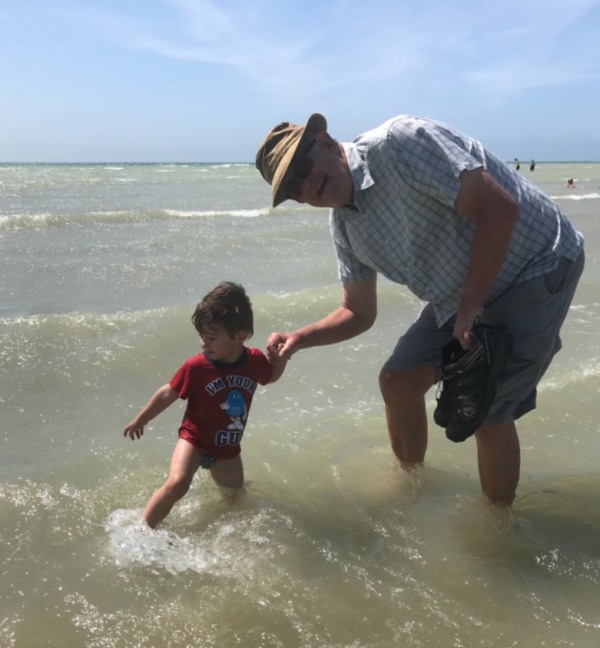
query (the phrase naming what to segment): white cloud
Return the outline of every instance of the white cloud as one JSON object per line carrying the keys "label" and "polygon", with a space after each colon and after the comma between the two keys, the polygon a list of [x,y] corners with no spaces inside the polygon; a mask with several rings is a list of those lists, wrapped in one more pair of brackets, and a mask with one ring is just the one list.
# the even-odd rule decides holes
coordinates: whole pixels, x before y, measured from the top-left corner
{"label": "white cloud", "polygon": [[382,82],[402,83],[405,90],[422,88],[424,84],[437,84],[441,90],[456,83],[468,83],[474,91],[513,93],[524,89],[568,84],[575,80],[592,78],[598,74],[600,57],[592,53],[582,54],[577,47],[561,47],[562,36],[591,9],[600,5],[599,0],[571,0],[567,8],[562,0],[506,0],[502,3],[481,0],[475,9],[472,1],[458,0],[452,3],[424,0],[418,4],[399,0],[375,0],[368,3],[368,12],[363,1],[332,2],[309,0],[303,3],[261,0],[251,3],[203,0],[164,0],[161,5],[169,19],[160,21],[143,15],[132,16],[78,5],[78,17],[125,47],[175,59],[225,66],[236,69],[274,95],[316,94],[326,87],[332,91]]}

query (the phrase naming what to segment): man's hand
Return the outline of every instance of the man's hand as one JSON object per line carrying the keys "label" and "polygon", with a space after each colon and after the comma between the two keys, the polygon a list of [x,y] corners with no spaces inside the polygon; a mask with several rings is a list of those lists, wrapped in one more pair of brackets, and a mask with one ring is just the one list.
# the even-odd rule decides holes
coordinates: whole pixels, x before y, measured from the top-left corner
{"label": "man's hand", "polygon": [[468,350],[474,347],[471,335],[471,331],[476,321],[480,318],[483,313],[483,307],[470,309],[464,312],[459,312],[457,315],[453,332],[453,336],[459,341],[463,349]]}
{"label": "man's hand", "polygon": [[277,362],[283,360],[287,361],[299,349],[296,348],[299,337],[293,333],[287,333],[275,332],[271,334],[267,340],[267,357],[273,362]]}

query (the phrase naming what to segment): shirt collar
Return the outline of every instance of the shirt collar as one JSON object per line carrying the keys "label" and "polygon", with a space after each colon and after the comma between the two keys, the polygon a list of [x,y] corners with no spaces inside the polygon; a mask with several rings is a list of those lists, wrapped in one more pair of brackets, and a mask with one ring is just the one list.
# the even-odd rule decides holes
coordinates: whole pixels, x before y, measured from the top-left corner
{"label": "shirt collar", "polygon": [[207,361],[211,364],[217,369],[225,370],[234,369],[244,365],[247,359],[248,355],[248,350],[244,345],[241,355],[239,359],[232,363],[228,363],[217,360],[213,360],[204,352],[203,354]]}
{"label": "shirt collar", "polygon": [[374,181],[369,171],[367,161],[362,157],[356,144],[352,143],[342,143],[348,164],[352,179],[355,196],[359,192],[372,186]]}

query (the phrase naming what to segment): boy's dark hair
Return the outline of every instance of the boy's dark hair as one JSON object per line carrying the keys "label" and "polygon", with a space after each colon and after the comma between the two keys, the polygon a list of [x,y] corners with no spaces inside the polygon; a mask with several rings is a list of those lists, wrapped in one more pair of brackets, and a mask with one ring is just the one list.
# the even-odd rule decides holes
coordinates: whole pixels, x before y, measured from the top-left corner
{"label": "boy's dark hair", "polygon": [[253,314],[251,302],[242,286],[236,283],[226,281],[219,284],[208,293],[197,306],[191,320],[200,335],[209,327],[216,325],[222,327],[232,336],[241,331],[247,331],[251,337],[253,333]]}

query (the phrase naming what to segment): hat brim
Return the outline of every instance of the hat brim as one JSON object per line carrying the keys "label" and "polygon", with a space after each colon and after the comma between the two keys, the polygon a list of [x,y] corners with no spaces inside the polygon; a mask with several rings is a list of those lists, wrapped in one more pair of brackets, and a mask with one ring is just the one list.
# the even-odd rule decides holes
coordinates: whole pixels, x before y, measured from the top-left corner
{"label": "hat brim", "polygon": [[307,144],[317,133],[327,130],[327,123],[325,117],[318,113],[314,113],[308,119],[305,126],[300,135],[297,142],[289,147],[282,159],[275,172],[272,183],[272,189],[273,207],[277,206],[289,198],[284,188],[288,173],[293,162],[299,152],[304,151]]}

